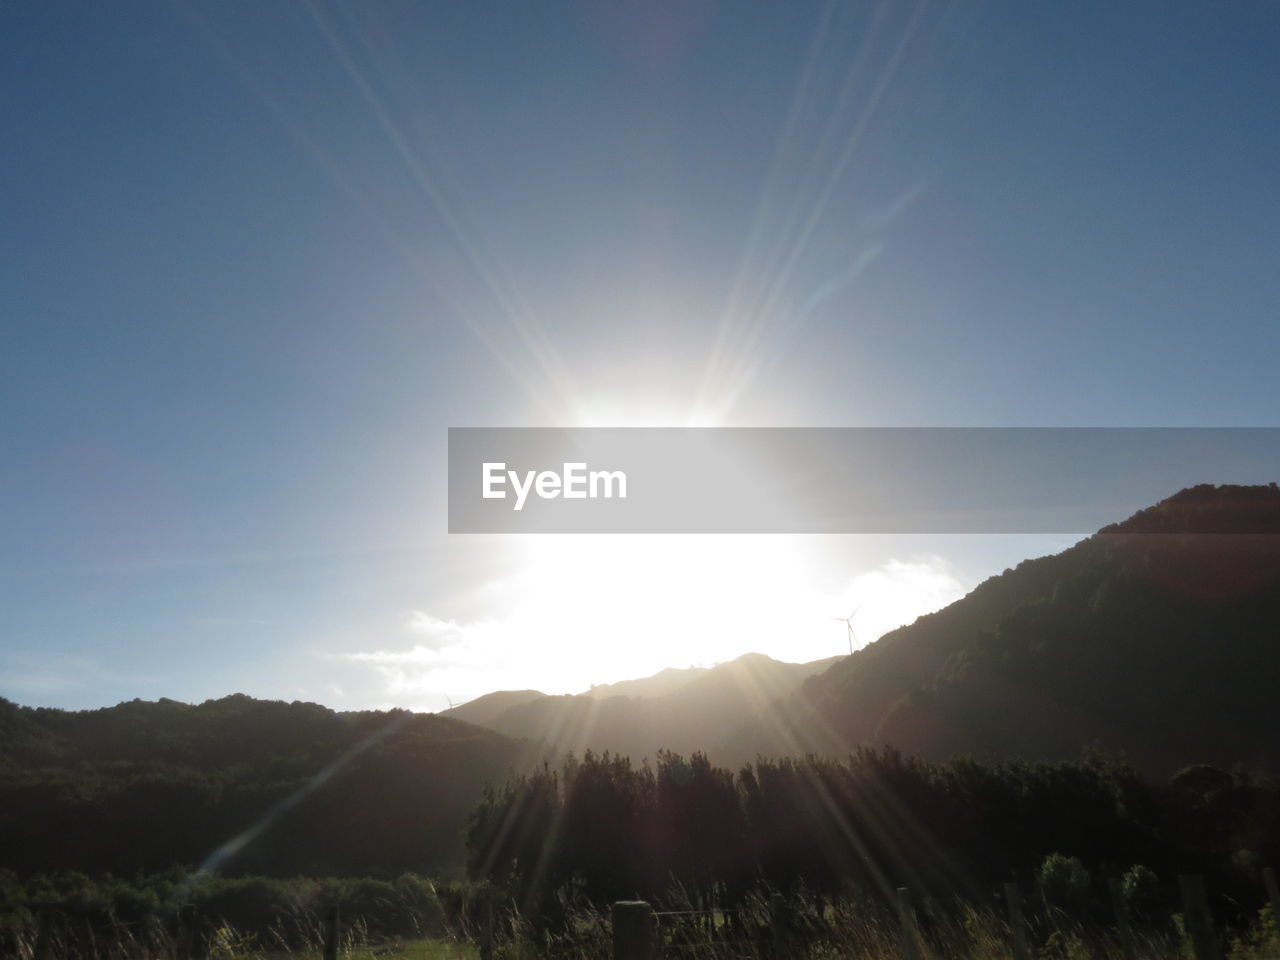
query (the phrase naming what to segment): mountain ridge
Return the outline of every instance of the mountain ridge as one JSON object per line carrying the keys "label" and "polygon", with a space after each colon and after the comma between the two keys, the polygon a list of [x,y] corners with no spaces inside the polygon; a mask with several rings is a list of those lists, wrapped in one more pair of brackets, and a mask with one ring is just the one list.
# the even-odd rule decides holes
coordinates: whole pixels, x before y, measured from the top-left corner
{"label": "mountain ridge", "polygon": [[739,761],[759,752],[844,753],[862,744],[886,744],[936,760],[962,754],[1065,760],[1089,744],[1124,753],[1140,768],[1165,773],[1194,762],[1279,767],[1280,757],[1269,739],[1266,702],[1280,680],[1280,535],[1280,488],[1270,486],[1204,485],[1188,488],[1051,556],[1030,559],[983,582],[965,597],[875,641],[804,685],[801,693],[776,707],[771,730],[755,720],[734,733],[729,753]]}
{"label": "mountain ridge", "polygon": [[741,723],[743,716],[795,691],[806,679],[823,671],[843,657],[839,656],[806,663],[786,663],[758,653],[749,653],[709,668],[668,669],[646,678],[610,685],[613,690],[630,691],[652,689],[662,691],[654,695],[602,694],[599,686],[586,693],[529,698],[485,720],[486,727],[506,735],[540,741],[554,752],[581,754],[587,751],[627,754],[638,760],[665,750],[687,753],[698,751],[713,753],[724,737]]}
{"label": "mountain ridge", "polygon": [[6,851],[5,866],[20,872],[59,870],[158,871],[176,864],[194,866],[233,851],[232,870],[275,875],[344,873],[385,876],[401,871],[446,872],[461,870],[465,822],[485,786],[536,764],[541,757],[532,746],[460,720],[404,711],[338,712],[314,703],[260,700],[237,694],[197,704],[136,700],[94,710],[76,711],[25,707],[0,699],[0,848]]}

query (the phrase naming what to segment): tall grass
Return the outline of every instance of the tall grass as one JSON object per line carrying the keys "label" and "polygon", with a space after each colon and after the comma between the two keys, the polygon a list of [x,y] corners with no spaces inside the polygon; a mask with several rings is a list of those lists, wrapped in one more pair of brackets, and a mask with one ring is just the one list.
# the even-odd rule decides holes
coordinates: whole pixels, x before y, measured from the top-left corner
{"label": "tall grass", "polygon": [[[141,923],[82,924],[53,912],[40,916],[29,914],[10,928],[4,955],[19,960],[250,960],[285,958],[316,960],[324,955],[325,925],[321,916],[308,910],[282,919],[261,931],[245,931],[217,918],[201,918],[187,925],[151,918]],[[462,935],[448,931],[427,941],[375,934],[362,917],[342,922],[337,945],[338,956],[347,960],[371,960],[376,957],[392,957],[401,960],[467,960],[476,956],[474,946]]]}
{"label": "tall grass", "polygon": [[[896,916],[884,907],[853,897],[826,904],[801,894],[788,898],[781,915],[770,897],[753,893],[737,911],[708,913],[676,898],[655,912],[656,956],[673,960],[895,960],[904,956],[902,933]],[[495,924],[495,960],[606,960],[612,956],[611,927],[608,911],[587,905],[576,905],[561,929],[551,932],[508,907]],[[1014,960],[1012,930],[1000,909],[958,902],[942,905],[928,903],[920,918],[919,955],[925,960]],[[1074,919],[1059,910],[1048,908],[1027,915],[1028,938],[1034,960],[1129,960],[1119,930],[1091,921]],[[1175,916],[1166,922],[1138,925],[1132,932],[1133,960],[1194,960],[1188,937]],[[1280,937],[1268,908],[1249,925],[1222,938],[1227,960],[1269,960],[1280,957]]]}
{"label": "tall grass", "polygon": [[[707,911],[677,890],[655,914],[657,957],[673,960],[894,960],[905,955],[897,917],[881,905],[852,896],[828,903],[799,891],[780,902],[778,896],[753,893],[736,909]],[[64,916],[28,914],[9,927],[6,952],[18,960],[214,960],[319,960],[324,954],[324,923],[318,912],[302,911],[260,932],[248,934],[212,917],[184,928],[152,918],[140,923],[79,924]],[[613,955],[610,911],[584,903],[568,904],[556,927],[523,914],[512,904],[497,904],[490,929],[494,960],[607,960]],[[926,903],[921,910],[919,952],[922,960],[1013,960],[1012,931],[999,909],[958,902],[948,904]],[[472,913],[461,913],[443,935],[428,940],[381,936],[358,918],[343,921],[337,954],[345,960],[475,960],[484,932]],[[1034,960],[1128,960],[1117,930],[1048,908],[1031,913],[1026,920]],[[1269,960],[1280,957],[1280,931],[1269,907],[1264,909],[1248,924],[1222,938],[1227,960]],[[1195,960],[1180,916],[1134,929],[1134,960]]]}

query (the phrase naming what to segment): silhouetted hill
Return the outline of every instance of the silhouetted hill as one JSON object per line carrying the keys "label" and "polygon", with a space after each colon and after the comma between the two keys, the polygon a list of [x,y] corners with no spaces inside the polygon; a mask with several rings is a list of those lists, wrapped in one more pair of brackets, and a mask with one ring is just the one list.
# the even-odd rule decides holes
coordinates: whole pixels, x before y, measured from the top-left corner
{"label": "silhouetted hill", "polygon": [[664,696],[675,692],[688,683],[708,673],[713,668],[703,667],[691,667],[687,668],[667,668],[658,673],[647,677],[594,686],[584,695],[599,699],[605,699],[616,696],[637,697]]}
{"label": "silhouetted hill", "polygon": [[120,873],[199,865],[234,837],[248,840],[224,866],[235,872],[392,875],[401,870],[446,871],[461,865],[463,827],[486,782],[500,782],[527,760],[519,743],[463,721],[404,711],[339,713],[312,703],[263,701],[237,695],[192,706],[171,700],[133,701],[98,710],[73,712],[22,707],[0,700],[0,842],[5,865],[21,872],[58,869],[109,870]]}
{"label": "silhouetted hill", "polygon": [[1074,757],[1087,744],[1123,752],[1139,767],[1164,774],[1194,762],[1280,768],[1280,740],[1275,735],[1275,692],[1280,686],[1280,492],[1275,485],[1256,487],[1192,487],[1053,556],[1029,560],[983,583],[962,600],[883,637],[804,685],[801,692],[734,734],[732,754],[740,759],[762,752],[843,752],[860,743],[886,743],[939,760],[958,754],[1054,759]]}
{"label": "silhouetted hill", "polygon": [[10,768],[16,769],[43,762],[48,762],[60,756],[61,747],[54,735],[34,720],[28,711],[5,699],[0,697],[0,775]]}
{"label": "silhouetted hill", "polygon": [[716,746],[746,718],[766,709],[770,702],[795,692],[805,679],[824,670],[839,657],[802,664],[780,662],[760,654],[748,654],[733,661],[708,668],[664,671],[650,678],[613,685],[614,689],[671,691],[650,696],[599,696],[600,686],[587,694],[542,697],[512,707],[484,724],[490,728],[513,737],[521,736],[542,742],[553,752],[582,754],[587,750],[629,755],[637,760],[655,756],[660,749],[687,753],[700,750],[716,754]]}
{"label": "silhouetted hill", "polygon": [[756,689],[763,683],[766,689],[777,695],[789,694],[806,678],[826,669],[842,657],[837,656],[813,662],[793,663],[778,661],[760,653],[748,653],[728,662],[711,667],[669,668],[647,677],[594,686],[584,695],[599,699],[614,697],[662,697],[675,694],[698,695],[712,692],[724,687],[729,678],[733,678],[731,688]]}
{"label": "silhouetted hill", "polygon": [[548,696],[542,692],[533,690],[521,690],[517,691],[498,691],[484,695],[453,708],[440,712],[438,715],[483,726],[490,723],[508,709]]}
{"label": "silhouetted hill", "polygon": [[733,697],[742,692],[755,701],[768,701],[794,692],[805,679],[823,672],[842,659],[842,655],[804,663],[780,662],[760,653],[748,653],[732,661],[719,665],[700,677],[693,679],[676,691],[677,696],[700,699],[705,702],[716,698]]}

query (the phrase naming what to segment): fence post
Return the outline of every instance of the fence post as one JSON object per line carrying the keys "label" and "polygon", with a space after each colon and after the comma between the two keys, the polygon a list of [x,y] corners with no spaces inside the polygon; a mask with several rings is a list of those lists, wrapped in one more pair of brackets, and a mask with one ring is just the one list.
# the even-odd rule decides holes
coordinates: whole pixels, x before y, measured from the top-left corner
{"label": "fence post", "polygon": [[1115,878],[1109,878],[1108,883],[1109,892],[1123,954],[1124,960],[1135,960],[1136,952],[1128,910],[1124,899],[1121,881]]}
{"label": "fence post", "polygon": [[644,901],[618,901],[612,905],[613,960],[654,960],[653,914],[650,905]]}
{"label": "fence post", "polygon": [[337,905],[329,906],[326,913],[323,952],[323,960],[337,960],[339,941],[339,915]]}
{"label": "fence post", "polygon": [[904,960],[921,960],[920,940],[916,914],[913,906],[908,888],[900,886],[897,890],[898,907],[902,953]]}
{"label": "fence post", "polygon": [[1222,960],[1222,955],[1213,926],[1212,917],[1208,908],[1203,877],[1199,875],[1179,875],[1179,882],[1184,908],[1184,916],[1196,960]]}
{"label": "fence post", "polygon": [[1263,867],[1262,872],[1262,877],[1271,907],[1273,924],[1280,930],[1280,886],[1277,882],[1276,872],[1270,867]]}
{"label": "fence post", "polygon": [[1016,883],[1008,882],[1004,884],[1004,890],[1012,941],[1012,951],[1014,960],[1032,960],[1030,947],[1022,909],[1021,895]]}

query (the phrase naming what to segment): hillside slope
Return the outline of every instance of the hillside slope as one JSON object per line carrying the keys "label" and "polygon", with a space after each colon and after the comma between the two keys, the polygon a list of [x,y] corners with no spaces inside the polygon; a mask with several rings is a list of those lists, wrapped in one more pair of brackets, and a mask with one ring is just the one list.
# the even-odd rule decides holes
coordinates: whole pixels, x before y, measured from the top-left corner
{"label": "hillside slope", "polygon": [[[391,875],[403,870],[450,871],[462,863],[464,825],[486,782],[500,782],[530,759],[520,743],[461,721],[403,711],[338,713],[313,703],[262,701],[238,695],[193,706],[170,700],[129,702],[99,710],[72,712],[21,707],[0,700],[0,848],[6,852],[4,866],[23,872],[59,869],[146,871],[216,862],[234,873]],[[215,853],[230,841],[237,849],[233,857]]]}
{"label": "hillside slope", "polygon": [[439,713],[438,715],[482,726],[492,723],[507,710],[547,696],[542,692],[534,690],[503,690],[486,694]]}
{"label": "hillside slope", "polygon": [[690,682],[708,673],[711,668],[705,667],[689,667],[687,668],[667,668],[656,674],[646,677],[593,686],[585,695],[598,699],[606,699],[617,696],[634,697],[644,697],[663,696],[674,693]]}
{"label": "hillside slope", "polygon": [[958,754],[1056,759],[1076,756],[1084,745],[1125,753],[1137,766],[1161,774],[1198,762],[1280,769],[1280,739],[1275,737],[1274,700],[1280,679],[1280,496],[1276,487],[1205,486],[1182,492],[1053,556],[1027,561],[985,582],[958,602],[881,638],[810,682],[766,718],[753,720],[733,735],[733,754],[741,760],[758,752],[844,752],[861,743],[886,743],[939,760]]}
{"label": "hillside slope", "polygon": [[587,750],[629,755],[636,760],[655,756],[661,749],[689,754],[697,749],[715,756],[723,739],[749,717],[768,710],[771,703],[794,693],[804,681],[828,668],[841,657],[801,664],[781,662],[760,654],[747,654],[733,661],[708,668],[663,671],[652,678],[615,684],[615,689],[660,691],[652,695],[601,696],[599,687],[587,694],[542,697],[511,707],[485,723],[490,729],[514,737],[529,737],[556,753],[571,752],[580,755]]}

